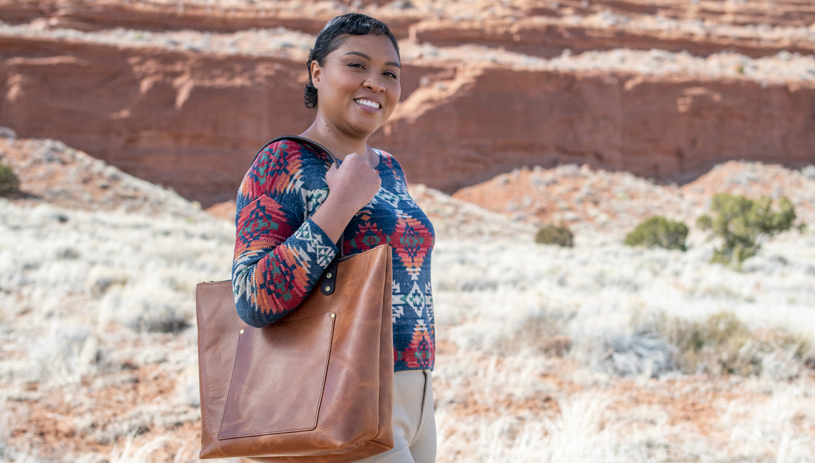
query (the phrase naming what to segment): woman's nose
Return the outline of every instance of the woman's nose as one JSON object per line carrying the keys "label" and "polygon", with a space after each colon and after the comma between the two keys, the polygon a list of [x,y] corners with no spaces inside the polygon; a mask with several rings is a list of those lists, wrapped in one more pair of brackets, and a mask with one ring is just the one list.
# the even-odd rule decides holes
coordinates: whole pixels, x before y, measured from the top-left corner
{"label": "woman's nose", "polygon": [[385,91],[386,87],[381,81],[382,80],[375,77],[370,77],[362,84],[367,88],[376,93],[381,93]]}

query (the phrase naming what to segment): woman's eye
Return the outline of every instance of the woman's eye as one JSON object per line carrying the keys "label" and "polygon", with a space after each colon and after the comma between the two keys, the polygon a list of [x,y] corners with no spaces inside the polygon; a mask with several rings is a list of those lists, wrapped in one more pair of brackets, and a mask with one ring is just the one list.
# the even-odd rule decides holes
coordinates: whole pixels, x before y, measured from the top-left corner
{"label": "woman's eye", "polygon": [[348,65],[351,67],[356,67],[361,69],[365,69],[364,68],[361,64],[357,63],[352,63]]}
{"label": "woman's eye", "polygon": [[386,72],[385,75],[387,75],[387,76],[392,78],[397,79],[397,77],[394,73],[390,72]]}

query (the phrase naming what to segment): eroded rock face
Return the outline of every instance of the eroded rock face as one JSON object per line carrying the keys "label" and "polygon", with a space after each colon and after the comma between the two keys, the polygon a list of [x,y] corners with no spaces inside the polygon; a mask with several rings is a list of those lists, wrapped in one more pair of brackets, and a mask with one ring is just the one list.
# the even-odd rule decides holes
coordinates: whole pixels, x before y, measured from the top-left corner
{"label": "eroded rock face", "polygon": [[[0,36],[0,78],[6,98],[0,101],[0,126],[12,127],[20,136],[59,139],[143,179],[172,188],[185,197],[196,200],[207,206],[234,198],[239,184],[256,152],[269,140],[277,136],[301,133],[313,120],[313,112],[304,107],[302,96],[307,76],[303,60],[266,57],[228,56],[168,51],[156,48],[124,47],[80,42],[70,43],[47,39],[29,39]],[[425,66],[406,66],[402,92],[406,96],[419,86],[420,77],[440,70]]]}
{"label": "eroded rock face", "polygon": [[716,164],[732,159],[765,160],[798,167],[813,160],[815,149],[815,87],[763,86],[757,82],[659,78],[483,68],[461,70],[458,78],[450,83],[459,87],[447,94],[417,92],[396,119],[390,122],[375,142],[395,149],[412,182],[422,182],[449,193],[523,165],[549,167],[567,163],[585,164],[610,170],[625,170],[641,176],[682,183],[692,180]]}
{"label": "eroded rock face", "polygon": [[[770,24],[806,26],[815,21],[815,6],[809,2],[794,0],[745,0],[739,1],[705,0],[690,1],[678,0],[597,0],[590,2],[579,0],[565,0],[560,2],[564,6],[573,8],[577,11],[584,10],[596,11],[606,9],[626,14],[639,14],[656,15],[674,18],[683,18],[735,24]],[[531,3],[541,3],[534,0]]]}
{"label": "eroded rock face", "polygon": [[235,56],[225,60],[220,57],[157,50],[4,38],[0,40],[2,51],[0,75],[6,97],[0,104],[0,124],[14,128],[21,135],[62,140],[139,177],[174,189],[185,197],[199,200],[205,205],[233,198],[239,183],[257,149],[276,134],[299,133],[311,122],[311,113],[302,105],[303,64],[289,60],[244,58]]}
{"label": "eroded rock face", "polygon": [[35,41],[7,38],[0,41],[3,51],[0,78],[6,83],[5,98],[0,105],[0,124],[15,128],[20,135],[56,138],[81,149],[134,175],[172,188],[184,196],[207,204],[232,198],[254,152],[277,133],[299,133],[310,121],[311,115],[302,105],[303,65],[289,60],[231,58],[225,61],[221,57],[99,45],[69,44],[48,40]]}
{"label": "eroded rock face", "polygon": [[[732,3],[699,0],[694,6],[679,0],[548,1],[518,0],[468,10],[470,3],[448,2],[438,6],[424,0],[387,3],[371,0],[359,4],[392,24],[403,45],[402,104],[371,143],[397,155],[411,180],[450,193],[520,167],[578,163],[681,183],[690,181],[719,162],[735,159],[766,161],[797,167],[815,161],[815,60],[788,51],[815,51],[815,32],[803,26],[815,9],[792,1]],[[326,19],[347,9],[339,3],[255,0],[228,6],[192,1],[181,4],[163,1],[140,5],[109,0],[91,3],[77,0],[0,2],[0,18],[18,25],[0,24],[0,126],[12,127],[22,137],[56,138],[137,176],[171,188],[206,207],[232,199],[253,156],[269,138],[302,132],[314,118],[301,102],[306,76],[304,65],[313,34]],[[284,25],[300,32],[258,31],[254,41],[217,31],[255,32],[246,28]],[[137,37],[167,29],[177,34],[152,41]],[[281,45],[278,50],[251,48],[267,38]],[[729,48],[759,58],[721,53]],[[671,52],[682,49],[706,58]],[[143,29],[123,31],[116,26]]]}
{"label": "eroded rock face", "polygon": [[[393,118],[371,142],[398,155],[412,181],[450,192],[522,166],[581,163],[612,170],[623,170],[663,180],[689,181],[718,163],[731,159],[764,160],[796,167],[812,161],[815,136],[815,91],[811,85],[774,85],[764,88],[758,82],[631,76],[597,73],[510,69],[504,66],[472,65],[448,66],[418,63],[405,68],[404,101]],[[280,134],[297,134],[310,124],[313,114],[302,105],[302,90],[306,76],[299,60],[265,57],[227,56],[174,52],[159,49],[1,37],[0,81],[5,83],[5,98],[0,105],[0,125],[10,126],[22,136],[58,138],[141,178],[170,187],[206,206],[231,199],[254,154],[266,141]],[[420,87],[422,76],[446,76],[447,80],[433,80]]]}
{"label": "eroded rock face", "polygon": [[753,57],[770,56],[783,49],[794,53],[811,54],[815,49],[815,42],[788,37],[771,38],[757,34],[745,36],[718,34],[713,31],[700,32],[697,28],[689,27],[687,22],[671,22],[663,20],[664,24],[633,21],[623,16],[612,15],[606,18],[597,15],[578,23],[565,22],[556,18],[531,17],[517,20],[507,19],[453,22],[447,21],[424,21],[410,27],[411,38],[420,43],[431,43],[438,46],[456,46],[462,43],[475,43],[533,56],[551,58],[559,55],[566,49],[576,53],[594,50],[607,50],[621,48],[643,50],[659,49],[675,52],[685,51],[694,55],[707,56],[716,52],[730,51]]}
{"label": "eroded rock face", "polygon": [[[315,2],[306,6],[298,1],[276,1],[258,5],[253,2],[242,5],[232,4],[227,6],[218,2],[186,2],[168,1],[131,3],[114,0],[0,0],[0,17],[4,22],[19,23],[40,21],[49,27],[71,28],[85,31],[119,27],[143,30],[198,30],[224,32],[231,32],[254,28],[273,28],[282,26],[315,34],[319,32],[328,20],[347,9],[331,2]],[[403,16],[390,18],[396,32],[401,36],[407,35],[407,27],[419,19]],[[362,4],[380,4],[383,0],[365,0]],[[302,14],[303,9],[307,9],[309,14]]]}

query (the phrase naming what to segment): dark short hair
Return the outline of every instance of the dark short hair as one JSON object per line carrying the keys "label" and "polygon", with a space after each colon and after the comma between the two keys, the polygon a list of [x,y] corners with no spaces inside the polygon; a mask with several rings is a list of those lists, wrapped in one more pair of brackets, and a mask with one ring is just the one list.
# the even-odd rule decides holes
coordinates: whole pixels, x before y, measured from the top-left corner
{"label": "dark short hair", "polygon": [[307,108],[316,108],[318,103],[318,93],[313,84],[310,65],[315,59],[322,67],[325,62],[325,57],[340,46],[348,35],[364,35],[368,34],[385,35],[391,40],[399,57],[399,47],[396,39],[386,24],[376,19],[360,13],[350,13],[333,18],[329,21],[318,35],[314,47],[310,53],[307,63],[309,75],[309,81],[305,88],[304,101]]}

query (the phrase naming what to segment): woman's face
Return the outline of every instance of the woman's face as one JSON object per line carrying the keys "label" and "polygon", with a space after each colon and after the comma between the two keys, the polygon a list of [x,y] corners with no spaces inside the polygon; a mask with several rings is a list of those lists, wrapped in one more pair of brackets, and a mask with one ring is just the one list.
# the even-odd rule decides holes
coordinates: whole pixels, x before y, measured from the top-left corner
{"label": "woman's face", "polygon": [[353,137],[369,136],[387,121],[399,100],[401,94],[399,57],[390,39],[385,35],[348,35],[339,47],[327,55],[322,66],[315,60],[311,64],[313,86],[318,90],[318,111],[331,128]]}

